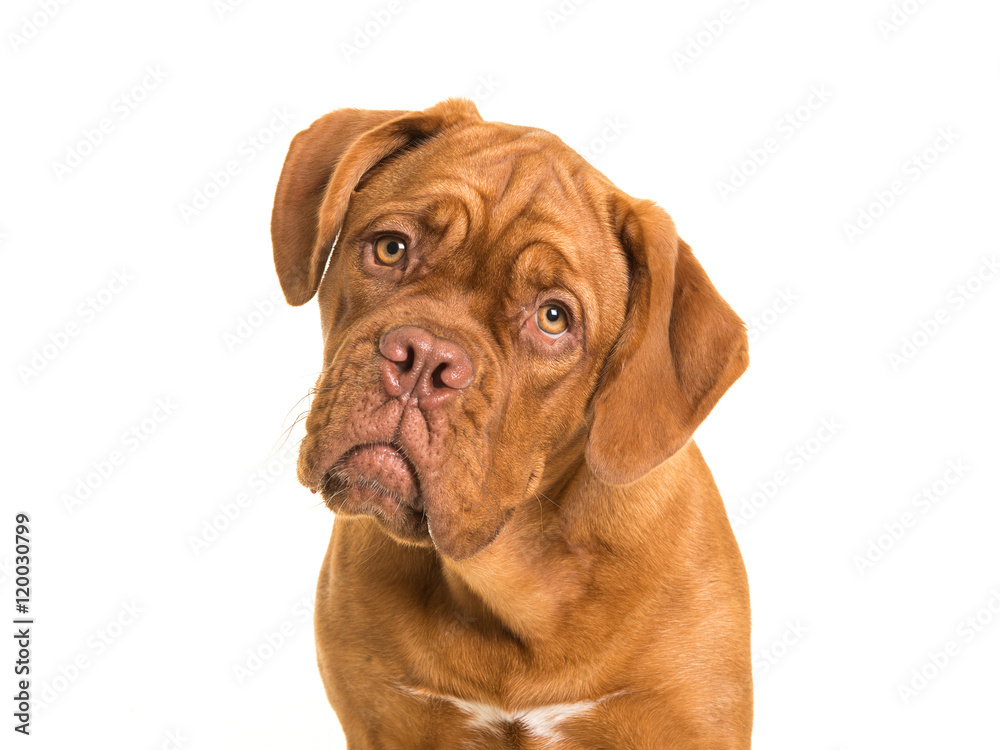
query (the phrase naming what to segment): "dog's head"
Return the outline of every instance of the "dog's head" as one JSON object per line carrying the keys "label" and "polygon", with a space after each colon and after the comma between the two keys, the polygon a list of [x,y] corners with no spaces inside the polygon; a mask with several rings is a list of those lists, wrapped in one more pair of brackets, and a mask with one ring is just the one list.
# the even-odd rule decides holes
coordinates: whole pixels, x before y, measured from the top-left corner
{"label": "dog's head", "polygon": [[517,509],[568,476],[585,461],[597,476],[614,485],[634,481],[677,451],[747,364],[747,340],[742,322],[717,292],[662,208],[625,195],[559,139],[546,131],[483,121],[470,101],[450,99],[422,112],[337,110],[294,137],[279,180],[272,219],[273,258],[288,303],[301,306],[318,292],[325,354],[299,460],[299,478],[339,513],[375,515],[400,542],[433,546],[453,560],[466,558],[491,543]]}

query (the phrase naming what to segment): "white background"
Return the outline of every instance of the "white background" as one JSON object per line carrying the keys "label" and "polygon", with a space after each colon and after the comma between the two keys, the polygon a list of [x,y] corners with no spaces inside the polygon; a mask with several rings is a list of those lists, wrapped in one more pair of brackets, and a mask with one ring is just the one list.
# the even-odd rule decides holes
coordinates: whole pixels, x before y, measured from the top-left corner
{"label": "white background", "polygon": [[[317,309],[277,305],[268,228],[273,191],[289,139],[312,120],[340,106],[420,110],[448,96],[472,96],[485,118],[546,128],[581,150],[622,189],[664,205],[722,293],[751,327],[751,366],[696,434],[737,527],[752,589],[756,691],[755,748],[842,749],[1000,747],[996,711],[1000,694],[1000,565],[997,439],[1000,282],[996,277],[999,133],[997,5],[988,1],[807,3],[788,0],[696,2],[473,3],[408,0],[361,3],[68,2],[13,0],[0,13],[3,120],[0,225],[3,445],[0,611],[13,617],[13,514],[30,512],[33,544],[33,734],[15,743],[38,748],[337,748],[343,741],[315,668],[309,606],[333,518],[294,478],[295,420],[321,361]],[[13,643],[3,637],[3,734],[12,735]],[[227,528],[196,550],[211,523]]]}

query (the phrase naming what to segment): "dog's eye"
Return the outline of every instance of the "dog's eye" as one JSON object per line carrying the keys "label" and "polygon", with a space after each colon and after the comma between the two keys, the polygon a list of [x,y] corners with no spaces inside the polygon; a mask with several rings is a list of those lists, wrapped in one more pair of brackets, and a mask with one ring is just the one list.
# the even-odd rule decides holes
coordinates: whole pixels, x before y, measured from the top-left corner
{"label": "dog's eye", "polygon": [[374,246],[374,251],[377,259],[382,263],[390,266],[398,264],[406,254],[406,244],[404,239],[397,235],[383,235],[376,240]]}
{"label": "dog's eye", "polygon": [[569,320],[568,315],[564,309],[560,306],[552,303],[548,303],[539,307],[536,313],[536,323],[540,331],[547,336],[553,338],[559,338],[568,328]]}

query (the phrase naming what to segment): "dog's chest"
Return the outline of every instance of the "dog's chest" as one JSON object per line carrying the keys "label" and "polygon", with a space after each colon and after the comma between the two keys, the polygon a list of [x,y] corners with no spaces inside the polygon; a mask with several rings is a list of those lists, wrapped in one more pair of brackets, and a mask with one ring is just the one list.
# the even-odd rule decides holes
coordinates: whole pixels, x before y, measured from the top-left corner
{"label": "dog's chest", "polygon": [[545,705],[511,711],[489,703],[474,701],[412,688],[406,688],[407,692],[430,703],[444,704],[456,710],[455,714],[463,729],[494,741],[497,747],[525,750],[544,750],[548,748],[562,747],[561,743],[567,739],[563,730],[573,723],[592,715],[602,702],[611,696],[600,699]]}

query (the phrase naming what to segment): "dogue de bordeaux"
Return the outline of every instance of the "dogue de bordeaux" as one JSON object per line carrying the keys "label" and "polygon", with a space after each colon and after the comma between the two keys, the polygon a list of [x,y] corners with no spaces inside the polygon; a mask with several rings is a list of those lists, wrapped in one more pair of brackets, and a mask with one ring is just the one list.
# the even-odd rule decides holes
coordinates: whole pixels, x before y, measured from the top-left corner
{"label": "dogue de bordeaux", "polygon": [[337,514],[318,585],[315,624],[319,669],[351,750],[466,748],[677,750],[749,748],[752,719],[749,594],[745,571],[721,498],[691,434],[748,364],[746,327],[717,291],[666,213],[651,201],[629,197],[549,131],[484,121],[471,101],[451,98],[423,111],[336,110],[293,137],[277,186],[271,226],[276,271],[288,303],[300,306],[318,294],[324,354],[298,462],[298,478]]}

